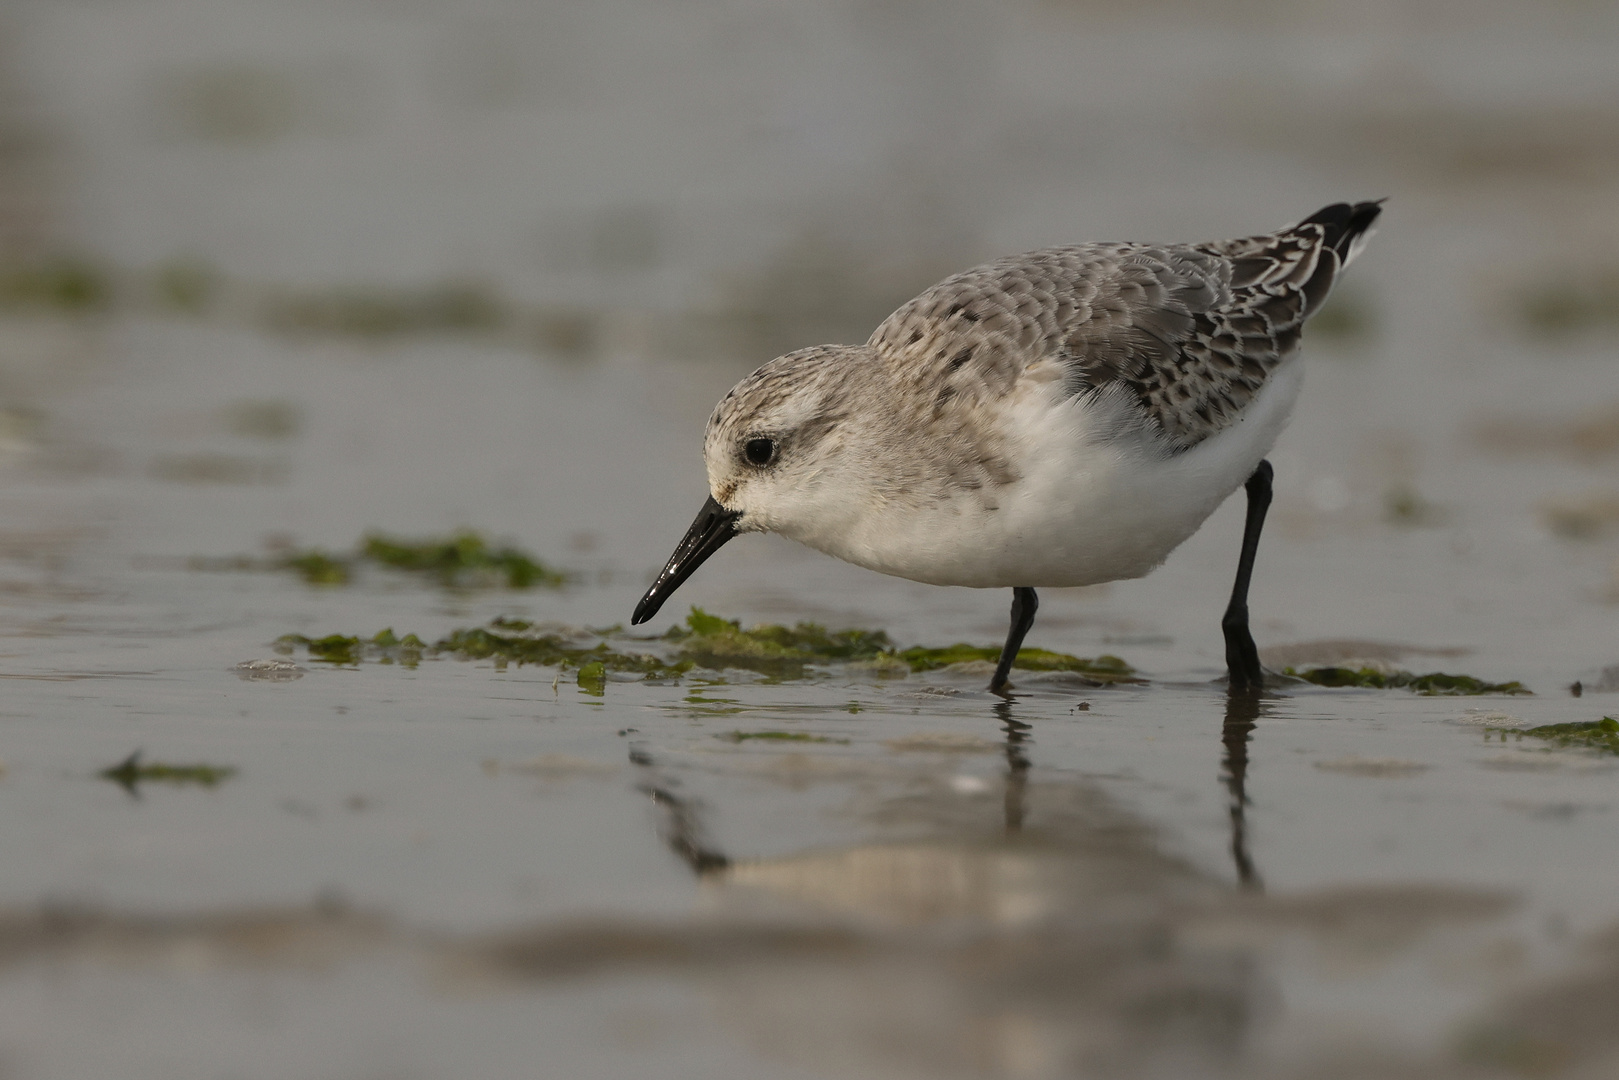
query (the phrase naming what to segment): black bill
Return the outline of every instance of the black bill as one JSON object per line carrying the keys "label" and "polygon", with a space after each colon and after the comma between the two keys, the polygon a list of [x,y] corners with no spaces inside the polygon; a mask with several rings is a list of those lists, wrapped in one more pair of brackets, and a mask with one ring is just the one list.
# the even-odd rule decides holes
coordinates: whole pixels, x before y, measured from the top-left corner
{"label": "black bill", "polygon": [[632,625],[643,623],[653,617],[666,600],[704,561],[738,533],[736,522],[742,517],[741,511],[727,510],[710,496],[666,565],[636,607],[632,616]]}

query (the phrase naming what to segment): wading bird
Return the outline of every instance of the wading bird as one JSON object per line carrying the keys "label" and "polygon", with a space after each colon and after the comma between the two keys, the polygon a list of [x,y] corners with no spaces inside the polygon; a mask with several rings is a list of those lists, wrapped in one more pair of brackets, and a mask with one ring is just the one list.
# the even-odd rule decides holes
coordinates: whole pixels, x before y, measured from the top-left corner
{"label": "wading bird", "polygon": [[1013,589],[1010,629],[989,689],[1004,693],[1012,663],[1036,615],[1036,586],[1076,586],[1142,576],[1162,563],[1238,486],[1247,488],[1247,517],[1234,588],[1222,622],[1231,686],[1258,688],[1263,675],[1248,624],[1247,590],[1271,492],[1272,468],[1264,459],[1284,425],[1300,388],[1300,332],[1367,239],[1381,203],[1334,204],[1279,232],[1233,240],[1192,244],[1101,243],[1048,249],[1003,258],[949,277],[901,307],[862,346],[822,345],[795,351],[766,363],[731,389],[709,419],[704,450],[711,496],[632,616],[641,624],[716,550],[743,532],[775,532],[857,565],[930,584]]}

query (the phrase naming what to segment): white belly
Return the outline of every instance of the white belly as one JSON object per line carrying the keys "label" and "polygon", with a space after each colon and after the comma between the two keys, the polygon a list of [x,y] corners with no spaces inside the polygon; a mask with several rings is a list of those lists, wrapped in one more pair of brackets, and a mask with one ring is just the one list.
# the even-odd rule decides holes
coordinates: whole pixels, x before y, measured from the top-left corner
{"label": "white belly", "polygon": [[1284,427],[1302,380],[1302,365],[1296,357],[1276,369],[1236,423],[1185,452],[1171,456],[1135,437],[1098,441],[1110,422],[1090,401],[1073,398],[1056,404],[1033,396],[1010,405],[1006,419],[1022,433],[1017,463],[1021,478],[993,493],[965,496],[920,511],[913,507],[869,516],[856,529],[817,546],[838,557],[878,571],[933,584],[979,587],[1076,586],[1142,576],[1157,566],[1253,473]]}

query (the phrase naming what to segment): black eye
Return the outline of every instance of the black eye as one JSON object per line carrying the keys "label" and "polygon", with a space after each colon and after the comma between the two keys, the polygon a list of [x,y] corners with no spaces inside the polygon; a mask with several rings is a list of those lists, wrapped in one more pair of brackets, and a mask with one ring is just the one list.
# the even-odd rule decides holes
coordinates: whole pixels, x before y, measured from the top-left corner
{"label": "black eye", "polygon": [[747,441],[744,448],[744,452],[748,461],[757,466],[764,466],[769,464],[774,460],[777,450],[777,445],[775,440],[767,438],[755,438]]}

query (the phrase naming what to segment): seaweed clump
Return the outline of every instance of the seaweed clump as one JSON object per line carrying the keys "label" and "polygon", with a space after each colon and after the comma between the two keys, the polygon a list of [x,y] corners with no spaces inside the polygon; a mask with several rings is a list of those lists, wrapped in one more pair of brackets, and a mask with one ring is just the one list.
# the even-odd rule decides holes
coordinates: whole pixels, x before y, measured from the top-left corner
{"label": "seaweed clump", "polygon": [[[791,628],[764,623],[744,630],[738,620],[728,620],[693,606],[684,626],[672,627],[664,639],[680,643],[680,656],[696,665],[712,669],[739,668],[778,678],[800,678],[814,665],[854,664],[879,673],[925,672],[968,661],[996,661],[1000,648],[959,643],[945,648],[914,647],[898,651],[885,631],[857,629],[830,631],[818,624],[803,621]],[[1027,647],[1020,650],[1014,666],[1023,670],[1074,672],[1097,685],[1140,681],[1132,667],[1120,658],[1106,655],[1091,659]]]}
{"label": "seaweed clump", "polygon": [[790,628],[778,625],[762,624],[743,630],[738,620],[728,620],[693,606],[684,626],[670,629],[665,640],[680,642],[680,656],[691,664],[711,669],[738,668],[780,678],[802,678],[808,665],[876,661],[894,654],[894,645],[883,630],[847,629],[833,632],[815,623],[801,622]]}
{"label": "seaweed clump", "polygon": [[596,660],[590,662],[579,668],[576,677],[576,682],[582,692],[599,697],[604,696],[607,679],[607,669],[604,661]]}
{"label": "seaweed clump", "polygon": [[275,649],[284,655],[290,655],[297,646],[307,648],[310,659],[338,665],[357,665],[363,660],[385,664],[397,663],[412,668],[418,665],[426,648],[422,640],[412,632],[400,637],[389,627],[368,638],[336,634],[313,638],[297,634],[283,635],[274,642]]}
{"label": "seaweed clump", "polygon": [[159,782],[178,786],[191,784],[212,788],[236,774],[235,767],[201,763],[187,764],[175,764],[142,761],[142,752],[137,750],[117,765],[101,770],[98,774],[101,778],[114,782],[131,794],[138,794],[139,784],[146,782]]}
{"label": "seaweed clump", "polygon": [[[498,669],[510,664],[546,666],[573,672],[582,691],[599,696],[614,677],[634,676],[651,681],[676,680],[694,668],[750,670],[774,679],[801,679],[832,665],[846,665],[877,674],[922,672],[970,661],[994,661],[998,649],[960,644],[944,648],[916,647],[897,652],[885,631],[854,628],[832,631],[815,623],[801,622],[792,627],[764,624],[744,630],[739,621],[722,618],[693,607],[683,626],[672,628],[650,652],[625,650],[614,646],[620,627],[586,631],[545,629],[521,619],[497,618],[482,626],[456,629],[429,645],[412,633],[401,637],[388,628],[371,637],[338,634],[316,637],[288,633],[275,641],[275,648],[285,656],[306,648],[310,659],[340,666],[374,662],[414,666],[422,659],[443,656],[464,660],[492,660]],[[1090,659],[1039,649],[1022,649],[1015,665],[1022,670],[1074,673],[1096,685],[1142,681],[1124,660],[1106,655]],[[849,712],[861,711],[857,703],[849,705]]]}
{"label": "seaweed clump", "polygon": [[413,668],[425,657],[449,656],[461,660],[492,660],[498,669],[510,664],[544,666],[576,671],[579,686],[588,693],[600,694],[611,673],[629,673],[648,680],[676,679],[694,665],[683,659],[671,663],[649,654],[624,652],[613,648],[598,635],[595,644],[582,644],[579,636],[556,632],[534,632],[533,625],[523,620],[496,618],[486,627],[458,628],[429,646],[413,632],[400,637],[389,627],[368,638],[352,635],[333,634],[317,638],[296,634],[283,635],[273,644],[284,656],[299,648],[306,649],[311,660],[342,666],[365,663],[396,664]]}
{"label": "seaweed clump", "polygon": [[0,273],[0,305],[7,309],[44,311],[68,314],[89,314],[103,312],[111,305],[113,298],[112,275],[106,268],[83,258],[67,257],[33,264],[8,268]]}
{"label": "seaweed clump", "polygon": [[[1074,672],[1098,684],[1143,682],[1132,667],[1119,657],[1105,654],[1092,659],[1036,648],[1021,648],[1013,662],[1014,669],[1050,672]],[[958,643],[944,648],[913,647],[899,652],[898,657],[909,665],[913,671],[922,672],[960,663],[979,661],[997,662],[1001,648]]]}
{"label": "seaweed clump", "polygon": [[556,588],[566,584],[567,576],[511,545],[495,547],[476,531],[463,530],[445,538],[404,539],[379,533],[367,534],[353,555],[332,555],[318,548],[284,553],[266,563],[247,558],[219,560],[192,559],[191,565],[202,568],[294,570],[306,583],[319,586],[343,586],[351,583],[361,562],[432,579],[446,588],[506,587],[511,589]]}
{"label": "seaweed clump", "polygon": [[558,633],[533,633],[531,624],[518,620],[496,618],[488,626],[455,630],[434,644],[434,652],[450,654],[460,659],[493,659],[499,667],[510,663],[577,669],[579,685],[588,691],[605,685],[609,673],[635,674],[649,680],[676,679],[693,666],[690,662],[678,661],[670,663],[650,654],[624,652],[614,649],[603,639],[592,646],[580,645],[577,639]]}
{"label": "seaweed clump", "polygon": [[1605,717],[1598,721],[1566,723],[1541,726],[1522,730],[1521,734],[1547,740],[1560,747],[1571,748],[1588,748],[1619,755],[1619,718]]}
{"label": "seaweed clump", "polygon": [[1408,689],[1418,694],[1434,696],[1474,696],[1490,694],[1523,695],[1533,693],[1517,681],[1492,683],[1467,675],[1456,675],[1438,672],[1419,675],[1404,671],[1387,672],[1368,667],[1348,668],[1328,666],[1299,671],[1289,666],[1284,673],[1324,687],[1341,688],[1348,687],[1386,689],[1395,688]]}
{"label": "seaweed clump", "polygon": [[462,586],[497,582],[514,589],[526,589],[538,586],[559,587],[566,578],[515,547],[492,548],[480,534],[466,529],[445,540],[403,540],[375,533],[367,535],[359,551],[363,558],[389,568],[432,576],[445,586]]}
{"label": "seaweed clump", "polygon": [[347,559],[335,558],[318,549],[309,550],[284,557],[277,568],[294,570],[310,585],[347,585],[352,577],[352,567]]}

